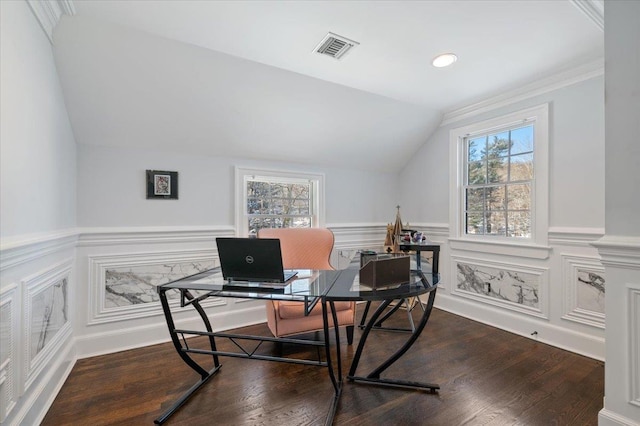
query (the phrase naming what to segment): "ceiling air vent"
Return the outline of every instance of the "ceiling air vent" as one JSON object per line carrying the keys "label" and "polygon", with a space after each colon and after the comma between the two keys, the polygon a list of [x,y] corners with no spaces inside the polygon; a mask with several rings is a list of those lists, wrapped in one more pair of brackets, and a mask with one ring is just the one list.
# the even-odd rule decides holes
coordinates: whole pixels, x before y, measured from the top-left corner
{"label": "ceiling air vent", "polygon": [[359,43],[333,33],[329,32],[321,42],[316,47],[314,51],[320,54],[329,56],[339,60],[342,57],[353,47],[359,45]]}

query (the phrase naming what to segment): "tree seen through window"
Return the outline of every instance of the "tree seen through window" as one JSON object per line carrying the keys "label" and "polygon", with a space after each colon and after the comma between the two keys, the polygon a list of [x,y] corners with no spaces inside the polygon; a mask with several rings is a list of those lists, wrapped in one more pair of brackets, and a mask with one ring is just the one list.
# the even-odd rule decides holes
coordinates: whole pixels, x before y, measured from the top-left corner
{"label": "tree seen through window", "polygon": [[247,210],[249,235],[256,234],[260,228],[312,227],[312,185],[308,182],[302,183],[280,182],[275,180],[255,178],[247,181]]}
{"label": "tree seen through window", "polygon": [[533,165],[533,125],[465,138],[466,159],[465,204],[465,234],[497,235],[501,236],[531,238],[531,214],[532,184],[534,176]]}

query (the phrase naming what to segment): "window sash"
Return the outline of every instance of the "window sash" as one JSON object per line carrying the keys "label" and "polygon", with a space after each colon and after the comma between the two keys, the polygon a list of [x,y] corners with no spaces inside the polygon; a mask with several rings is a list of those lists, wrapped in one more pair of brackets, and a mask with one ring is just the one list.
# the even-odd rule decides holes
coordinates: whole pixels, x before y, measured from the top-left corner
{"label": "window sash", "polygon": [[[535,139],[535,123],[518,124],[467,135],[463,138],[463,171],[462,202],[463,225],[461,230],[464,235],[480,235],[530,239],[533,237],[532,220],[533,191],[535,164],[534,159]],[[525,197],[511,201],[517,194],[514,189],[519,187],[524,189]],[[526,137],[531,140],[518,140],[517,135]]]}
{"label": "window sash", "polygon": [[[236,167],[236,229],[239,236],[249,235],[263,227],[318,227],[323,226],[323,206],[324,198],[323,193],[324,175],[320,174],[300,173],[285,171],[258,169],[247,169]],[[261,189],[267,193],[251,193],[250,188],[252,182],[258,182],[267,184]],[[287,185],[301,185],[307,188],[297,188],[303,196],[289,192],[292,188],[286,189]],[[250,200],[265,199],[264,208],[257,206],[249,207]],[[284,187],[277,187],[280,183]]]}

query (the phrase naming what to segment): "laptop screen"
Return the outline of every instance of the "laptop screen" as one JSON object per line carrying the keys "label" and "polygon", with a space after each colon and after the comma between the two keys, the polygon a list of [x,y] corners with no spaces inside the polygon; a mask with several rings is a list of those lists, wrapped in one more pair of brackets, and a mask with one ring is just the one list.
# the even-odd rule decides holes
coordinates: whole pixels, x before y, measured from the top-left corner
{"label": "laptop screen", "polygon": [[217,237],[216,242],[224,280],[284,283],[294,276],[296,272],[290,272],[285,275],[279,239],[234,238],[228,237]]}

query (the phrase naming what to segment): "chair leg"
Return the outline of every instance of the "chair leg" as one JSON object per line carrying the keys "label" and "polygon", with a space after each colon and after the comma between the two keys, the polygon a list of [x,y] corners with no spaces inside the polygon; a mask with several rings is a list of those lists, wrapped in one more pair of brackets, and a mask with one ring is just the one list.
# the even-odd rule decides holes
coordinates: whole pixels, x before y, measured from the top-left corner
{"label": "chair leg", "polygon": [[347,337],[348,345],[352,345],[353,344],[354,330],[354,326],[352,325],[348,326],[346,326]]}

